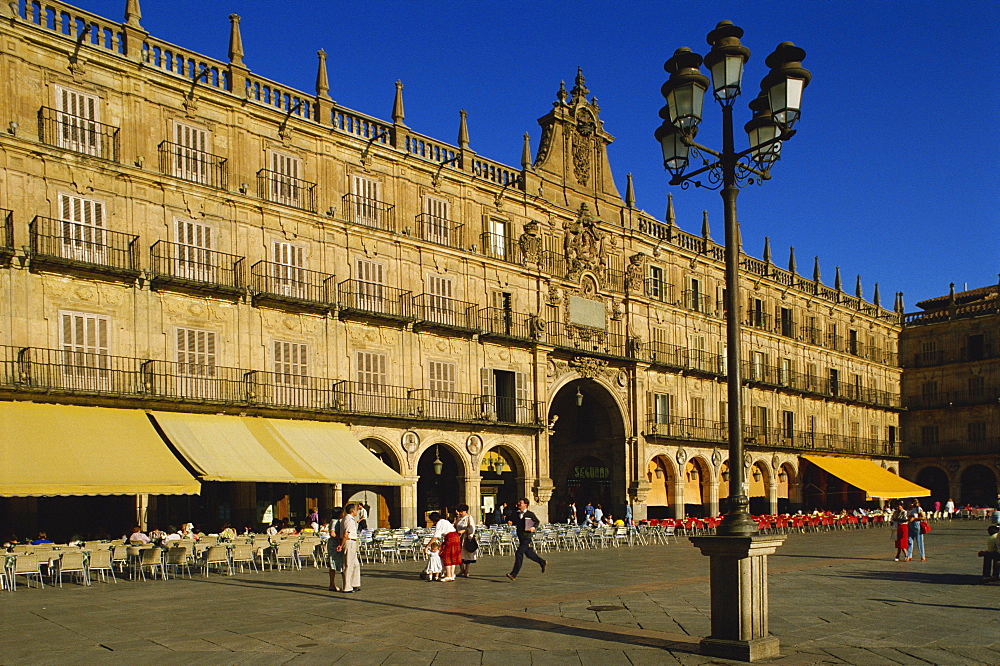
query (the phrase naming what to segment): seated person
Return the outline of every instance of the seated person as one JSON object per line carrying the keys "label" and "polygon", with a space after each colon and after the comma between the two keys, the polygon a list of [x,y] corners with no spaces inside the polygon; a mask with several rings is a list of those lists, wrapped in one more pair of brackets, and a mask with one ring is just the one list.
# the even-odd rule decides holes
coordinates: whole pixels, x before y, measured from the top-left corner
{"label": "seated person", "polygon": [[997,535],[1000,531],[1000,527],[994,525],[990,525],[987,530],[989,535],[986,541],[986,549],[978,552],[978,556],[983,558],[983,563],[982,576],[984,581],[997,580],[998,578],[997,574],[1000,567],[1000,544]]}
{"label": "seated person", "polygon": [[137,544],[149,544],[151,541],[150,537],[143,533],[139,526],[134,526],[128,538],[129,543],[134,545]]}
{"label": "seated person", "polygon": [[39,532],[37,538],[29,543],[32,545],[53,544],[53,541],[49,540],[45,532]]}
{"label": "seated person", "polygon": [[230,540],[234,539],[237,535],[235,528],[232,527],[230,523],[225,523],[219,535],[222,539]]}
{"label": "seated person", "polygon": [[172,525],[168,527],[167,532],[162,540],[164,542],[177,541],[182,539],[182,536],[180,532],[175,526]]}

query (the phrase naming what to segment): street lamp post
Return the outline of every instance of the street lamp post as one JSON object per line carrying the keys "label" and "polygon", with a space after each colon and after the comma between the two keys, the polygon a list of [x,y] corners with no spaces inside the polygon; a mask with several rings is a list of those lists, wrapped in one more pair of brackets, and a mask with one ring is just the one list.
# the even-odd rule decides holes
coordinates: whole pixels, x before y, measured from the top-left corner
{"label": "street lamp post", "polygon": [[[790,42],[783,42],[764,60],[770,71],[760,83],[761,93],[748,104],[754,116],[745,126],[751,148],[736,152],[733,127],[733,105],[742,92],[743,70],[751,52],[739,42],[744,30],[724,20],[706,36],[711,49],[704,59],[686,47],[679,48],[663,67],[671,75],[661,90],[668,103],[659,112],[664,121],[654,134],[661,145],[665,167],[671,174],[671,186],[721,188],[725,220],[725,308],[727,356],[729,508],[714,537],[692,537],[692,541],[711,559],[712,635],[701,642],[702,653],[749,661],[778,655],[779,643],[767,630],[767,556],[775,551],[785,538],[759,535],[756,522],[750,517],[743,446],[739,269],[740,239],[736,203],[740,186],[770,179],[770,168],[779,157],[782,143],[794,136],[793,126],[799,118],[802,92],[812,77],[800,64],[806,53]],[[702,116],[702,104],[709,85],[722,110],[722,151],[716,151],[695,141]],[[711,156],[700,169],[685,174],[692,153]],[[711,81],[699,71],[702,61],[710,69]],[[704,174],[707,182],[697,179]]]}

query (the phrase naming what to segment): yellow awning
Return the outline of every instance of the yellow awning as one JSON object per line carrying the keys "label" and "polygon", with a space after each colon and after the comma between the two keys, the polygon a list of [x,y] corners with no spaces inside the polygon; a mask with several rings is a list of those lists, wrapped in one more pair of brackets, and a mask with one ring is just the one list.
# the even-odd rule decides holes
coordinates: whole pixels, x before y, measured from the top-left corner
{"label": "yellow awning", "polygon": [[351,432],[347,426],[337,423],[309,421],[266,419],[268,423],[285,442],[331,482],[361,485],[401,486],[410,483],[372,454]]}
{"label": "yellow awning", "polygon": [[198,494],[201,486],[170,451],[150,422],[145,412],[137,410],[41,404],[22,402],[0,402],[0,496],[39,496],[149,494]]}
{"label": "yellow awning", "polygon": [[909,481],[881,467],[870,460],[849,458],[805,455],[805,459],[820,467],[829,473],[866,492],[869,497],[884,498],[905,498],[930,496],[930,490]]}
{"label": "yellow awning", "polygon": [[298,454],[288,448],[264,419],[222,415],[153,412],[153,416],[176,449],[196,471],[199,478],[205,481],[238,481],[292,483],[325,483],[330,482]]}

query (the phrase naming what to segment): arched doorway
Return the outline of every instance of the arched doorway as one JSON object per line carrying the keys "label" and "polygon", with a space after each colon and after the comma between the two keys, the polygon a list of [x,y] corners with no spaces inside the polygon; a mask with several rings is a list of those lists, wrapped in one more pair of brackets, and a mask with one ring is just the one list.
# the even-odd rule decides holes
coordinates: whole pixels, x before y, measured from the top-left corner
{"label": "arched doorway", "polygon": [[969,465],[962,473],[960,481],[960,505],[970,504],[975,507],[994,507],[997,497],[997,483],[995,474],[986,466],[979,464]]}
{"label": "arched doorway", "polygon": [[648,518],[662,519],[672,517],[671,507],[676,500],[673,496],[674,473],[671,463],[663,456],[656,456],[647,463],[646,478],[651,487],[646,501]]}
{"label": "arched doorway", "polygon": [[684,473],[684,489],[685,515],[692,517],[702,517],[709,514],[707,484],[710,479],[710,468],[701,458],[696,457],[686,461]]}
{"label": "arched doorway", "polygon": [[721,464],[716,481],[718,485],[719,508],[720,514],[724,514],[728,513],[729,483],[730,474],[728,460]]}
{"label": "arched doorway", "polygon": [[566,506],[575,501],[579,509],[589,503],[602,505],[605,514],[623,515],[626,495],[625,429],[619,407],[607,389],[592,379],[578,379],[568,383],[557,392],[549,408],[549,420],[558,417],[549,440],[549,468],[554,487],[548,510],[551,519],[558,520],[566,514]]}
{"label": "arched doorway", "polygon": [[934,466],[929,466],[921,469],[917,475],[916,480],[917,484],[930,490],[930,497],[926,505],[927,510],[932,510],[935,501],[939,501],[943,508],[949,497],[949,485],[947,475],[941,468]]}
{"label": "arched doorway", "polygon": [[[364,505],[368,513],[368,528],[388,528],[401,526],[400,491],[399,487],[344,485],[343,492],[345,503],[354,502]],[[362,439],[362,444],[378,459],[398,473],[402,470],[400,460],[387,444],[375,438]]]}
{"label": "arched doorway", "polygon": [[417,470],[419,477],[417,485],[417,500],[418,524],[427,525],[426,517],[428,513],[452,507],[462,501],[461,490],[464,477],[458,458],[449,446],[444,444],[435,444],[425,450],[418,461]]}
{"label": "arched doorway", "polygon": [[749,488],[749,510],[752,515],[766,515],[770,514],[770,502],[768,497],[767,488],[769,481],[769,471],[764,464],[757,462],[750,469],[748,474]]}
{"label": "arched doorway", "polygon": [[[487,451],[481,460],[479,465],[480,483],[480,509],[482,521],[489,525],[494,523],[494,512],[495,508],[506,502],[508,509],[513,508],[518,498],[517,478],[525,473],[520,467],[516,455],[510,450],[502,446],[498,446]],[[475,506],[469,510],[475,511]]]}
{"label": "arched doorway", "polygon": [[778,502],[778,514],[789,514],[797,511],[800,507],[797,502],[793,502],[791,488],[794,487],[795,477],[795,471],[791,464],[785,463],[779,468],[778,477],[778,490],[777,494]]}

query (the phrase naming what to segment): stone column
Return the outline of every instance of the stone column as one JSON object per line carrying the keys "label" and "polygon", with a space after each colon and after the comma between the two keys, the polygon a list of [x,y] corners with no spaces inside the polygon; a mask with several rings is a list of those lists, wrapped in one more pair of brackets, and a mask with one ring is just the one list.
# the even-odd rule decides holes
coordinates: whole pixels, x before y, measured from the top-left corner
{"label": "stone column", "polygon": [[470,515],[478,517],[481,503],[481,475],[477,473],[464,479],[464,497],[463,502],[469,505]]}
{"label": "stone column", "polygon": [[400,487],[400,524],[404,527],[424,527],[418,522],[417,507],[417,486],[418,476],[412,476],[404,475],[404,477],[409,483]]}
{"label": "stone column", "polygon": [[136,494],[136,524],[145,532],[147,528],[147,516],[149,499],[149,495],[145,493]]}
{"label": "stone column", "polygon": [[333,486],[333,493],[332,497],[333,501],[333,506],[338,507],[344,507],[343,484],[335,483]]}
{"label": "stone column", "polygon": [[672,485],[672,489],[670,507],[673,519],[683,519],[686,517],[684,508],[685,502],[685,484],[683,480],[675,480]]}
{"label": "stone column", "polygon": [[769,634],[768,619],[768,579],[767,556],[774,553],[787,537],[780,535],[756,535],[747,537],[727,536],[709,536],[691,537],[692,543],[710,558],[711,624],[711,635],[700,642],[701,654],[742,661],[753,661],[779,656],[779,639]]}
{"label": "stone column", "polygon": [[719,497],[718,488],[719,484],[717,480],[710,480],[703,483],[703,492],[707,490],[707,500],[705,510],[708,516],[719,516]]}
{"label": "stone column", "polygon": [[775,516],[778,512],[778,483],[774,480],[768,482],[766,489],[769,502],[769,513]]}
{"label": "stone column", "polygon": [[332,511],[337,505],[334,501],[334,488],[333,484],[320,484],[318,496],[318,508],[321,518],[321,522],[329,519]]}

